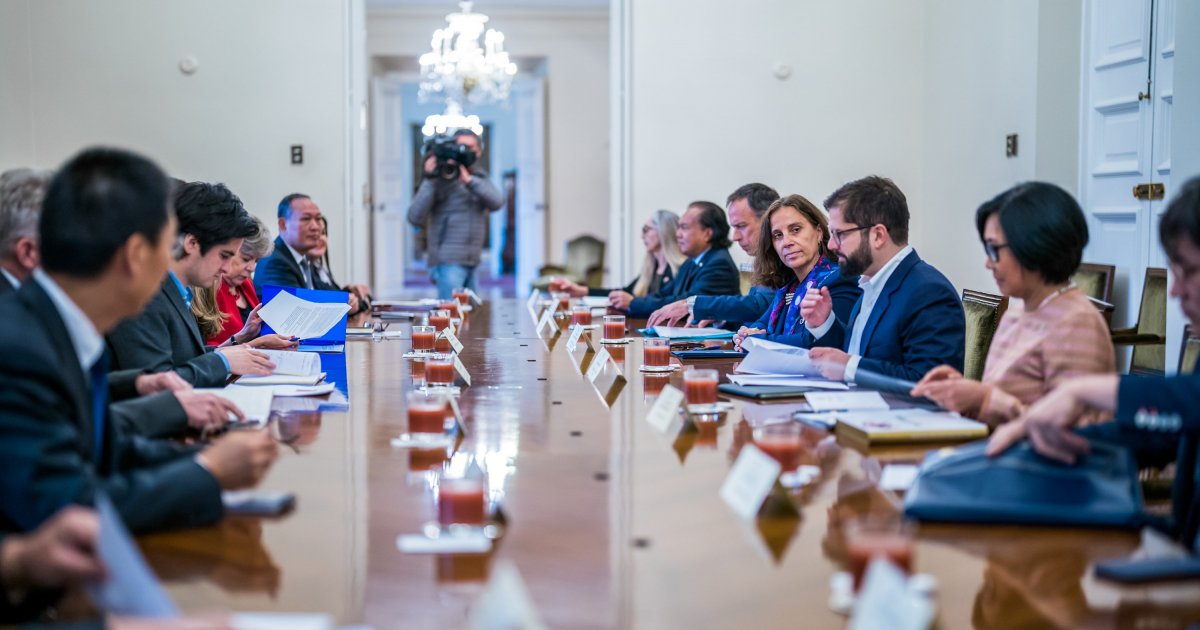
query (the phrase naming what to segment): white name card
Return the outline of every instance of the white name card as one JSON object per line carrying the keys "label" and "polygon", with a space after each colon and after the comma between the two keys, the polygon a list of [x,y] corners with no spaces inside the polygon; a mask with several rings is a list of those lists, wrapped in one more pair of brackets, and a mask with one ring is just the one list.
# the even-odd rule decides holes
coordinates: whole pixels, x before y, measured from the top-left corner
{"label": "white name card", "polygon": [[567,346],[567,351],[572,352],[576,349],[584,331],[584,328],[580,325],[571,325],[571,333],[568,339]]}
{"label": "white name card", "polygon": [[537,300],[540,292],[536,289],[532,289],[527,300],[527,307],[532,310]]}
{"label": "white name card", "polygon": [[611,357],[607,349],[603,347],[593,358],[585,376],[589,382],[594,383],[599,375],[603,372],[605,364],[609,362]]}
{"label": "white name card", "polygon": [[[472,289],[468,288],[466,290],[470,300],[477,306],[481,306],[483,302],[482,298]],[[537,293],[536,290],[532,292],[536,297]]]}
{"label": "white name card", "polygon": [[721,487],[720,496],[738,516],[744,519],[751,519],[755,517],[766,499],[770,495],[781,472],[781,466],[777,461],[752,444],[746,444],[743,448]]}
{"label": "white name card", "polygon": [[461,427],[463,421],[463,417],[459,406],[456,397],[452,396],[448,396],[447,399],[455,420]]}
{"label": "white name card", "polygon": [[684,395],[682,391],[672,385],[665,385],[647,415],[646,420],[650,425],[661,433],[666,433],[672,422],[677,416],[678,411],[684,401]]}
{"label": "white name card", "polygon": [[443,337],[448,340],[455,353],[461,353],[464,347],[463,345],[451,329],[451,327],[448,327],[442,331]]}
{"label": "white name card", "polygon": [[537,323],[535,332],[540,335],[542,331],[547,325],[551,323],[554,313],[554,309],[551,307],[546,307]]}
{"label": "white name card", "polygon": [[858,391],[852,392],[833,391],[829,392],[809,392],[804,395],[813,412],[830,411],[875,410],[888,410],[889,406],[879,393],[875,391]]}
{"label": "white name card", "polygon": [[462,363],[457,355],[453,355],[453,363],[455,368],[459,375],[467,386],[471,386],[471,381],[470,374]]}

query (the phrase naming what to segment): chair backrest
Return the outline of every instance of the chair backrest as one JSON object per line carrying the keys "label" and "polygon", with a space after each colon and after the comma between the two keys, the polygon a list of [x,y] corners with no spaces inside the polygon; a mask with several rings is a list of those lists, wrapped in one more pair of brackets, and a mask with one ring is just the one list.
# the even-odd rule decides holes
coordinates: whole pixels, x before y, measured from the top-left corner
{"label": "chair backrest", "polygon": [[[1165,338],[1167,298],[1167,271],[1162,268],[1147,268],[1143,288],[1136,329],[1137,334],[1150,334],[1159,335]],[[1150,373],[1162,374],[1165,370],[1165,344],[1134,345],[1130,367],[1130,373]]]}
{"label": "chair backrest", "polygon": [[1110,265],[1087,263],[1081,263],[1077,271],[1072,277],[1072,281],[1088,296],[1107,303],[1112,303],[1113,280],[1115,275],[1115,265]]}
{"label": "chair backrest", "polygon": [[1200,358],[1200,337],[1194,336],[1193,332],[1189,324],[1185,324],[1183,339],[1181,343],[1181,349],[1179,363],[1177,367],[1178,373],[1183,374],[1191,374],[1195,371],[1197,359]]}
{"label": "chair backrest", "polygon": [[966,322],[966,330],[964,376],[979,381],[982,377],[990,345],[1001,318],[1008,305],[1008,297],[965,289],[962,293],[962,300]]}
{"label": "chair backrest", "polygon": [[581,235],[567,242],[565,248],[565,268],[577,277],[582,278],[586,277],[589,269],[598,265],[603,265],[606,243],[590,235]]}

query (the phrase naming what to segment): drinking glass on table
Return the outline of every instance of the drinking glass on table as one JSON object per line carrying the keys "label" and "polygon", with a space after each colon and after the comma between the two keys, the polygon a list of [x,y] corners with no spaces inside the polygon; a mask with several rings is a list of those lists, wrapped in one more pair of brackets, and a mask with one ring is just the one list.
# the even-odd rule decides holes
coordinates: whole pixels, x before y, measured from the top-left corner
{"label": "drinking glass on table", "polygon": [[659,368],[665,368],[669,366],[670,362],[670,351],[669,340],[665,338],[648,337],[643,340],[643,365],[648,367]]}
{"label": "drinking glass on table", "polygon": [[448,388],[453,385],[455,371],[452,354],[433,354],[428,357],[425,362],[425,376],[427,387],[435,388],[442,387]]}
{"label": "drinking glass on table", "polygon": [[691,366],[684,372],[684,392],[687,405],[715,405],[717,401],[718,372],[714,369],[701,369]]}
{"label": "drinking glass on table", "polygon": [[438,330],[433,326],[428,326],[419,325],[413,326],[412,341],[412,347],[414,352],[432,353],[434,349],[435,339]]}
{"label": "drinking glass on table", "polygon": [[604,332],[603,339],[612,341],[623,340],[625,337],[625,331],[626,319],[624,315],[604,315]]}
{"label": "drinking glass on table", "polygon": [[911,574],[914,548],[915,525],[910,521],[906,520],[899,514],[867,514],[843,524],[849,568],[854,577],[854,588],[857,592],[861,587],[868,566],[871,560],[877,556],[886,559],[907,574]]}
{"label": "drinking glass on table", "polygon": [[753,439],[756,446],[761,450],[779,462],[782,472],[794,472],[799,466],[803,450],[802,427],[798,422],[790,420],[782,423],[769,424],[755,428],[753,432]]}
{"label": "drinking glass on table", "polygon": [[448,408],[447,400],[443,393],[423,391],[412,391],[407,394],[409,434],[444,434]]}

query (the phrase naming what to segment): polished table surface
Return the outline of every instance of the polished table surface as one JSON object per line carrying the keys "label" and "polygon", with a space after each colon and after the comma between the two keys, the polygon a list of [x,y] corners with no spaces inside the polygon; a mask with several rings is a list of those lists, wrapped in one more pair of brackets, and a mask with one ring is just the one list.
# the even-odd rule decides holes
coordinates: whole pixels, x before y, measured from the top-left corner
{"label": "polished table surface", "polygon": [[[467,432],[451,458],[393,448],[390,439],[406,430],[405,393],[414,388],[414,363],[401,357],[411,347],[406,324],[392,324],[404,338],[350,340],[346,347],[349,410],[313,412],[277,398],[274,430],[287,445],[261,487],[296,493],[297,509],[279,519],[226,518],[219,526],[140,537],[139,543],[172,597],[188,614],[225,610],[328,612],[342,624],[365,623],[381,628],[463,627],[496,562],[515,566],[546,625],[556,628],[841,628],[847,620],[829,609],[829,580],[844,558],[839,522],[864,512],[895,512],[900,499],[873,487],[881,463],[917,460],[919,451],[878,452],[868,456],[813,428],[805,463],[820,466],[821,478],[793,497],[802,516],[739,520],[717,493],[751,427],[746,421],[782,412],[738,401],[719,423],[679,426],[661,434],[644,419],[664,379],[640,374],[640,340],[613,351],[628,382],[621,388],[611,367],[592,384],[581,373],[591,357],[566,350],[566,335],[540,339],[523,300],[496,300],[470,313],[460,332],[472,383],[460,396]],[[1003,527],[921,526],[913,569],[937,577],[939,628],[1121,627],[1178,628],[1200,621],[1200,584],[1124,589],[1096,579],[1089,569],[1094,562],[1160,546],[1157,541],[1126,532]],[[500,505],[507,523],[503,537],[487,556],[406,555],[397,550],[396,539],[437,518],[432,495],[438,469],[464,466],[473,459],[487,472],[490,496]],[[725,373],[733,361],[707,361]],[[668,381],[681,388],[678,371]]]}

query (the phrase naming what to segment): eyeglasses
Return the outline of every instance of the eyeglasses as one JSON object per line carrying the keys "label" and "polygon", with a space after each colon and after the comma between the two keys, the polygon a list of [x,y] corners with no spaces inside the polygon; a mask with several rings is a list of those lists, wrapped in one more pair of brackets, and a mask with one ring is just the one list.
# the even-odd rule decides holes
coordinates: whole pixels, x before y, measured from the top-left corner
{"label": "eyeglasses", "polygon": [[858,231],[867,230],[873,227],[873,225],[868,226],[863,226],[841,230],[835,230],[831,231],[831,235],[834,241],[840,246],[844,235]]}
{"label": "eyeglasses", "polygon": [[983,241],[983,246],[987,256],[994,264],[999,262],[1000,251],[1008,247],[1008,244],[998,244],[987,241]]}

